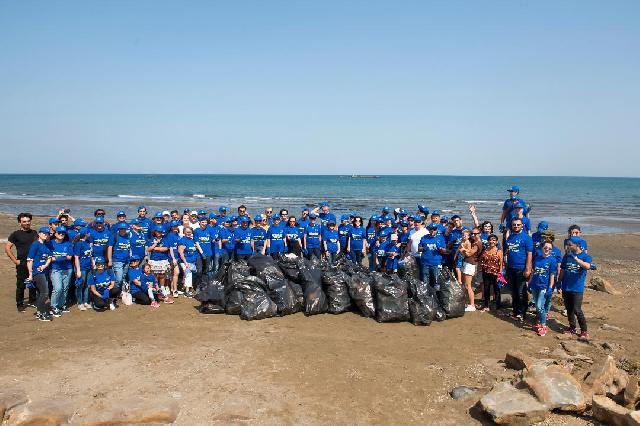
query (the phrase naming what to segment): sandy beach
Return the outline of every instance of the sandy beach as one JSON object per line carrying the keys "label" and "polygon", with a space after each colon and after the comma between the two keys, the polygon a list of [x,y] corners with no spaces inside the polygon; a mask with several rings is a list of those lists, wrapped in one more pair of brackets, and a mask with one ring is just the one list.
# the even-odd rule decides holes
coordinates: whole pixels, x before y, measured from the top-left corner
{"label": "sandy beach", "polygon": [[[516,348],[536,358],[546,358],[560,346],[559,330],[566,322],[555,301],[550,323],[552,331],[544,338],[503,318],[479,312],[421,328],[408,323],[381,324],[353,313],[307,317],[301,314],[247,323],[236,316],[199,314],[196,300],[179,298],[174,305],[154,310],[140,306],[124,306],[113,312],[73,311],[50,323],[37,322],[31,308],[24,313],[16,312],[14,301],[14,267],[5,255],[0,256],[0,294],[1,362],[0,385],[24,388],[33,401],[54,398],[72,401],[76,408],[72,423],[83,424],[93,411],[112,401],[134,397],[174,401],[181,407],[176,424],[437,424],[441,425],[478,424],[489,422],[474,406],[480,396],[454,401],[447,393],[458,384],[488,389],[506,371],[500,362],[508,350]],[[590,253],[600,269],[592,273],[611,281],[621,295],[586,290],[584,306],[593,344],[582,344],[581,352],[595,360],[611,353],[618,359],[640,362],[640,249],[640,234],[587,235]],[[551,414],[545,424],[588,424],[580,416]],[[0,216],[0,238],[5,238],[16,226],[15,217],[4,214]],[[575,362],[574,375],[580,375],[590,364]],[[601,329],[602,324],[617,326],[620,330]],[[34,227],[44,223],[44,218],[35,218]],[[601,348],[604,341],[615,350]]]}

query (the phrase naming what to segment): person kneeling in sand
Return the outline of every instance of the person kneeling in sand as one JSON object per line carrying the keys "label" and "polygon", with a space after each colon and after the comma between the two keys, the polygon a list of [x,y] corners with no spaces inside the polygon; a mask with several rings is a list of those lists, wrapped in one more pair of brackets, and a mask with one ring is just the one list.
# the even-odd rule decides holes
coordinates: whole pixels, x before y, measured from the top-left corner
{"label": "person kneeling in sand", "polygon": [[104,311],[108,306],[110,310],[115,310],[117,306],[116,300],[121,291],[115,284],[115,278],[112,271],[105,269],[106,263],[104,257],[95,257],[95,264],[96,270],[89,275],[88,283],[90,298],[93,304],[93,308],[97,311]]}
{"label": "person kneeling in sand", "polygon": [[153,308],[159,307],[158,301],[163,300],[167,303],[174,303],[169,296],[164,296],[156,278],[152,272],[149,264],[140,267],[140,258],[134,255],[131,260],[129,274],[129,281],[131,288],[131,293],[136,303],[143,305],[149,305]]}

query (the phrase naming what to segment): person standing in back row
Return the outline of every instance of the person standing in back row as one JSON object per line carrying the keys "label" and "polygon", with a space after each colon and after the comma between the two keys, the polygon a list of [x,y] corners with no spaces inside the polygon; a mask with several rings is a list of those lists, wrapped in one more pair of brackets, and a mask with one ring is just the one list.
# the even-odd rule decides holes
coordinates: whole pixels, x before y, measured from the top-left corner
{"label": "person standing in back row", "polygon": [[505,247],[507,259],[507,280],[511,288],[512,293],[513,317],[520,321],[524,321],[528,304],[527,282],[531,275],[532,271],[532,261],[533,243],[531,237],[523,231],[523,225],[522,220],[515,217],[512,221],[512,228],[508,238],[507,238]]}
{"label": "person standing in back row", "polygon": [[[32,215],[29,213],[20,213],[17,217],[20,228],[9,235],[7,243],[5,245],[5,253],[15,266],[16,272],[16,305],[18,312],[24,312],[25,308],[24,301],[24,292],[26,288],[25,281],[30,275],[27,265],[27,257],[32,243],[38,239],[38,233],[31,228]],[[28,291],[28,306],[35,307],[36,297],[36,289],[32,286]],[[15,245],[16,251],[16,255],[13,254],[12,249]]]}

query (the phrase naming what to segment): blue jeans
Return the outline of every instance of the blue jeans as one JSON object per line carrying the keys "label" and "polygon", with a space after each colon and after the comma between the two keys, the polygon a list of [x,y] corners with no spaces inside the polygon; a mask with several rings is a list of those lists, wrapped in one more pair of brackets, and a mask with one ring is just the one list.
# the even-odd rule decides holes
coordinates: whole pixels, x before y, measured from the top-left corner
{"label": "blue jeans", "polygon": [[537,312],[539,325],[546,325],[546,312],[545,308],[546,298],[546,289],[533,289],[532,292]]}
{"label": "blue jeans", "polygon": [[321,259],[321,257],[322,253],[321,248],[317,247],[318,248],[308,248],[307,251],[307,259],[311,260],[312,258]]}
{"label": "blue jeans", "polygon": [[513,311],[514,315],[518,315],[525,316],[528,305],[527,281],[524,277],[524,270],[518,269],[508,268],[506,277],[509,285],[511,287]]}
{"label": "blue jeans", "polygon": [[51,278],[53,290],[52,292],[51,303],[52,307],[60,309],[66,304],[70,281],[72,273],[72,269],[65,270],[51,270]]}
{"label": "blue jeans", "polygon": [[333,253],[329,252],[328,254],[329,258],[328,260],[329,260],[331,264],[335,264],[338,254],[339,253]]}
{"label": "blue jeans", "polygon": [[351,253],[351,260],[355,263],[361,265],[362,265],[363,255],[363,254],[362,250],[356,251],[352,250]]}
{"label": "blue jeans", "polygon": [[87,270],[83,270],[81,273],[81,277],[80,279],[81,283],[76,279],[75,289],[76,301],[77,305],[81,305],[84,304],[89,303],[88,296],[88,288],[87,284],[88,274],[91,272]]}
{"label": "blue jeans", "polygon": [[440,268],[440,265],[431,266],[427,265],[422,265],[421,280],[426,284],[439,291],[439,286],[437,281]]}
{"label": "blue jeans", "polygon": [[369,264],[369,268],[370,272],[374,272],[376,270],[375,263],[375,254],[371,253],[369,253],[368,256]]}
{"label": "blue jeans", "polygon": [[554,293],[554,288],[548,288],[546,292],[545,299],[544,310],[545,308],[545,313],[548,313],[550,310],[552,301],[553,291]]}
{"label": "blue jeans", "polygon": [[115,277],[115,284],[119,290],[121,288],[125,278],[127,275],[129,268],[129,264],[122,262],[114,262],[112,267]]}

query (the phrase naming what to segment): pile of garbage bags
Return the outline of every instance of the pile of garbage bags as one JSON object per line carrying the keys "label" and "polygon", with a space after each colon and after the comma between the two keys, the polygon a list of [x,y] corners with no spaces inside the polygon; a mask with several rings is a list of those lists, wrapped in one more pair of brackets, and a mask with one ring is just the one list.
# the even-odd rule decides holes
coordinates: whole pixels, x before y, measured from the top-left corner
{"label": "pile of garbage bags", "polygon": [[196,297],[201,303],[200,311],[204,314],[219,314],[238,315],[245,320],[256,320],[302,312],[307,316],[326,313],[337,314],[351,311],[358,312],[365,317],[375,318],[379,322],[392,322],[409,321],[415,325],[429,325],[433,322],[463,316],[467,298],[462,287],[445,267],[438,276],[438,292],[419,280],[417,265],[410,255],[402,261],[399,275],[390,275],[372,272],[361,266],[342,260],[333,265],[315,260],[311,261],[292,255],[284,255],[277,260],[269,256],[255,255],[246,260],[229,262],[211,278],[205,275],[197,289]]}

